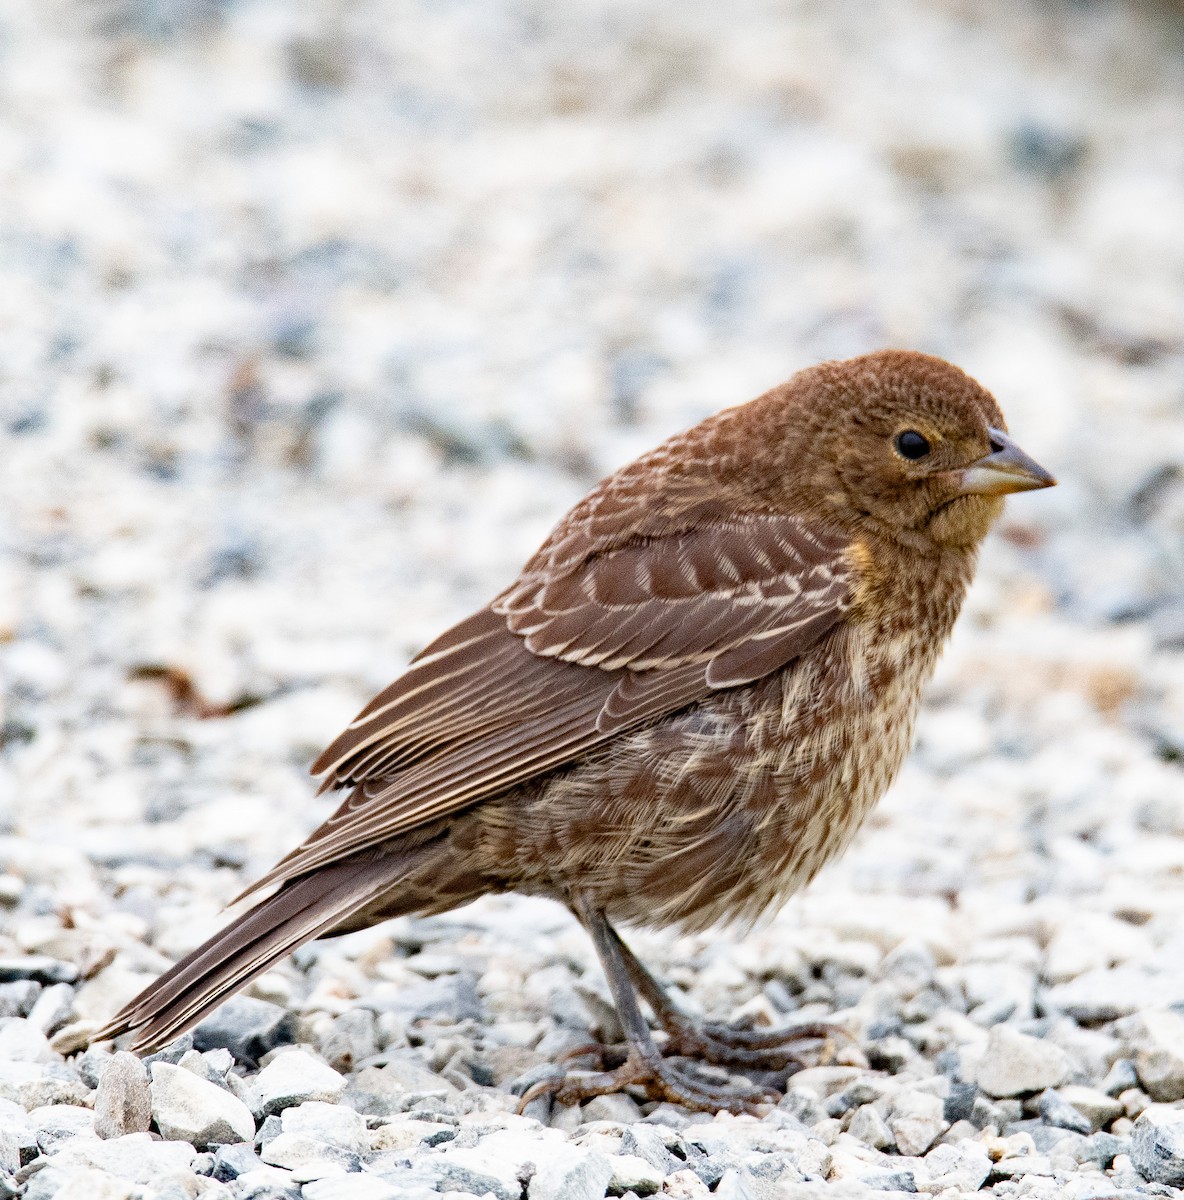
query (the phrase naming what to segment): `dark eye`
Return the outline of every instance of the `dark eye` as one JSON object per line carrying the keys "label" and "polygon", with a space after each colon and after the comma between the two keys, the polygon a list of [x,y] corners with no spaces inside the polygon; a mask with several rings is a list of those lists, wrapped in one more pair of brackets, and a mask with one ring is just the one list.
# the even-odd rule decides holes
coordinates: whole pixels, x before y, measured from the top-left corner
{"label": "dark eye", "polygon": [[909,460],[918,460],[930,453],[931,447],[929,441],[919,432],[912,430],[908,430],[899,434],[895,440],[896,449],[905,458]]}

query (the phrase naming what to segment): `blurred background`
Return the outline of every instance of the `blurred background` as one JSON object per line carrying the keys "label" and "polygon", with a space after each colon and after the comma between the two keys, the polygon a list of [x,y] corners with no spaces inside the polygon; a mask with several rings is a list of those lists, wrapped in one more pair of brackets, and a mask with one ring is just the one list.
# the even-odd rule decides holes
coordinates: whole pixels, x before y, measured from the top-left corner
{"label": "blurred background", "polygon": [[719,407],[746,400],[808,363],[895,344],[948,356],[996,393],[1021,444],[1062,479],[1058,490],[1012,501],[926,709],[918,754],[856,848],[792,910],[794,928],[825,923],[891,944],[875,921],[919,905],[924,936],[943,946],[1025,926],[1042,954],[1068,938],[1041,978],[1051,986],[1132,957],[1163,974],[1184,904],[1184,8],[1135,0],[664,3],[659,0],[8,0],[0,10],[0,750],[0,944],[76,956],[97,937],[147,939],[174,955],[206,935],[216,908],[329,811],[304,775],[312,756],[426,640],[502,587],[564,509],[605,472]]}

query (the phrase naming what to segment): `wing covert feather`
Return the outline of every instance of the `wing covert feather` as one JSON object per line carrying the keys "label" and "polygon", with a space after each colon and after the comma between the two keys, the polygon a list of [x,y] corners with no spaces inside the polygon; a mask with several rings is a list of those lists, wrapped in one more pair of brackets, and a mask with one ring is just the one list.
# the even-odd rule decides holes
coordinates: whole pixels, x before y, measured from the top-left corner
{"label": "wing covert feather", "polygon": [[[614,736],[700,701],[715,689],[750,682],[793,661],[842,619],[851,602],[851,574],[846,542],[783,515],[753,515],[626,541],[617,529],[607,550],[599,551],[593,532],[563,525],[524,572],[494,603],[450,629],[422,652],[399,679],[378,695],[316,761],[312,772],[326,775],[323,786],[353,789],[333,816],[244,895],[391,839],[574,761]],[[586,554],[571,553],[582,541]]]}

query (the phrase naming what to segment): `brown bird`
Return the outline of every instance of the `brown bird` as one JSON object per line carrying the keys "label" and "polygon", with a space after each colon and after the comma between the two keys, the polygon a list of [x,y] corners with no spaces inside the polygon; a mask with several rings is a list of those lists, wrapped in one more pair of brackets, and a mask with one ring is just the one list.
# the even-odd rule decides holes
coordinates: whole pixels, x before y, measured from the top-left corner
{"label": "brown bird", "polygon": [[[792,1066],[817,1026],[765,1033],[691,1024],[620,938],[614,924],[699,931],[725,921],[749,924],[799,889],[845,846],[893,779],[907,751],[922,689],[963,602],[983,537],[1002,510],[1003,494],[1051,486],[1054,479],[1015,445],[993,396],[951,364],[914,352],[886,351],[809,369],[747,404],[725,410],[663,444],[598,485],[562,520],[509,589],[426,647],[403,675],[373,700],[312,766],[327,788],[349,789],[337,812],[243,895],[268,894],[131,1001],[95,1039],[129,1033],[135,1051],[167,1043],[300,944],[407,914],[444,912],[486,893],[512,891],[549,897],[571,908],[595,944],[628,1040],[628,1055],[617,1070],[570,1075],[550,1087],[565,1103],[631,1086],[693,1108],[750,1110],[766,1092],[708,1083],[685,1057],[752,1066]],[[642,1000],[668,1036],[657,1042],[641,1011]]]}

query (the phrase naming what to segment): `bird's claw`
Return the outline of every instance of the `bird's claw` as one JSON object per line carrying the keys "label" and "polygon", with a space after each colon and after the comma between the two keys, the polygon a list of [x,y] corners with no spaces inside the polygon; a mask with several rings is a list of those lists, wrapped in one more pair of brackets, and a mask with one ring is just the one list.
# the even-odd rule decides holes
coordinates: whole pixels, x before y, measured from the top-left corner
{"label": "bird's claw", "polygon": [[541,1095],[552,1094],[557,1103],[568,1105],[580,1103],[595,1096],[638,1089],[650,1100],[671,1102],[695,1111],[712,1112],[726,1110],[736,1114],[761,1115],[767,1106],[778,1103],[780,1092],[756,1086],[744,1087],[734,1084],[713,1083],[697,1077],[690,1071],[659,1055],[650,1058],[632,1051],[621,1066],[611,1071],[592,1073],[573,1073],[561,1078],[545,1080],[531,1088],[522,1099],[520,1109]]}
{"label": "bird's claw", "polygon": [[696,1024],[688,1019],[668,1016],[661,1024],[668,1037],[663,1047],[664,1054],[697,1058],[720,1066],[733,1066],[761,1070],[795,1072],[805,1067],[810,1059],[826,1061],[833,1057],[835,1041],[849,1043],[853,1040],[848,1032],[837,1026],[820,1023],[803,1024],[769,1031],[746,1030],[719,1023]]}

